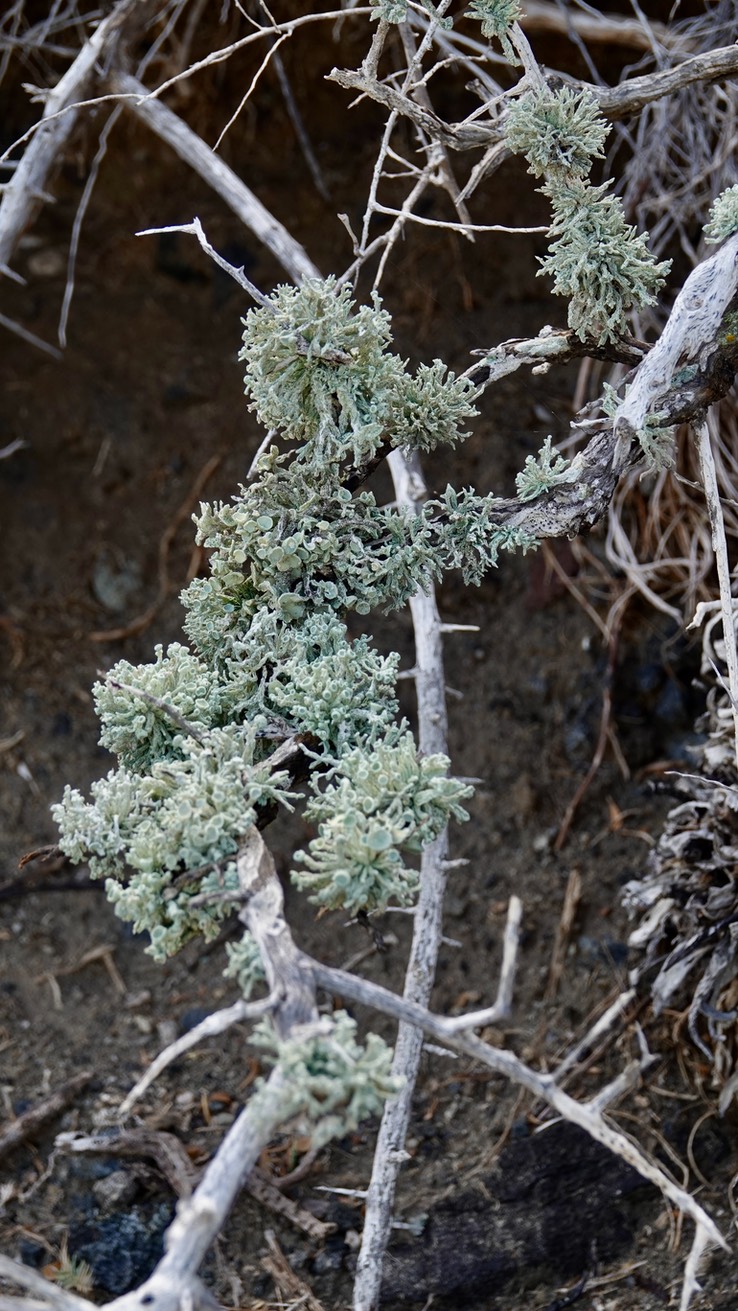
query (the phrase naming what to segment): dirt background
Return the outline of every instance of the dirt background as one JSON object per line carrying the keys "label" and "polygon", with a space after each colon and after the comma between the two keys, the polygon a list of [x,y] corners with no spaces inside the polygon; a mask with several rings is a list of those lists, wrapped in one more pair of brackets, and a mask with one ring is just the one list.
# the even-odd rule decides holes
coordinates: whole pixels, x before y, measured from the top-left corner
{"label": "dirt background", "polygon": [[[215,245],[265,290],[280,279],[278,268],[199,179],[142,129],[123,117],[114,133],[82,234],[67,349],[58,363],[4,332],[0,354],[0,447],[20,437],[26,446],[0,465],[0,808],[0,1120],[10,1121],[83,1069],[95,1076],[72,1105],[0,1162],[0,1249],[54,1273],[63,1244],[92,1262],[98,1301],[146,1275],[174,1203],[173,1192],[153,1163],[52,1152],[56,1132],[113,1124],[117,1104],[163,1044],[236,995],[222,976],[223,954],[190,947],[164,967],[155,965],[83,870],[35,861],[18,876],[19,856],[56,839],[48,808],[68,783],[84,788],[110,766],[98,742],[90,692],[96,673],[122,657],[139,662],[182,634],[178,591],[203,561],[193,548],[190,514],[200,496],[227,498],[244,475],[261,436],[243,398],[237,355],[244,299],[187,238],[135,237],[139,229],[200,218]],[[551,842],[597,743],[608,656],[589,618],[537,557],[507,558],[476,592],[450,577],[439,592],[442,618],[480,628],[447,638],[452,751],[456,772],[479,779],[470,823],[453,833],[453,855],[468,860],[452,877],[434,1006],[441,1011],[487,1003],[494,995],[507,900],[516,891],[525,906],[515,1017],[497,1039],[544,1068],[580,1036],[626,981],[628,927],[617,897],[623,882],[639,873],[667,802],[649,783],[656,761],[684,760],[699,699],[691,686],[695,653],[653,613],[632,610],[622,633],[613,683],[616,733],[632,776],[625,780],[610,750],[559,853]],[[340,49],[327,40],[284,52],[288,73],[331,192],[325,203],[313,186],[272,73],[221,151],[325,271],[342,271],[351,256],[338,211],[360,219],[381,118],[366,106],[347,113],[345,95],[321,80],[333,63],[355,64],[364,50],[346,28]],[[541,239],[497,237],[470,245],[447,235],[414,231],[395,253],[383,289],[402,354],[465,368],[473,349],[565,319],[534,270]],[[491,1195],[484,1185],[506,1143],[532,1142],[546,1112],[516,1089],[461,1062],[425,1056],[397,1205],[399,1246],[423,1242],[424,1220],[444,1199],[475,1196],[483,1214]],[[511,1281],[484,1272],[432,1306],[552,1311],[587,1270],[590,1279],[575,1299],[583,1311],[642,1311],[673,1304],[687,1247],[674,1218],[654,1196],[640,1192],[617,1239],[600,1232],[595,1206],[580,1219],[587,1256],[558,1253],[556,1238],[521,1252]],[[247,1196],[240,1201],[205,1271],[217,1294],[229,1306],[289,1305],[263,1266],[266,1227],[274,1229],[291,1265],[327,1309],[348,1307],[361,1200],[319,1189],[362,1189],[368,1180],[375,1128],[367,1128],[323,1152],[290,1196],[338,1227],[327,1243],[318,1243]],[[683,1042],[679,1014],[654,1019],[643,1005],[638,1016],[660,1061],[643,1086],[612,1113],[695,1190],[727,1233],[734,1233],[728,1186],[738,1167],[734,1127],[718,1119],[709,1070]],[[488,394],[474,434],[461,451],[427,460],[428,483],[511,492],[515,473],[549,433],[561,435],[570,416],[574,373],[562,370],[543,380],[515,375]],[[172,1066],[139,1107],[138,1123],[176,1133],[199,1166],[242,1104],[259,1065],[240,1028]],[[14,261],[29,285],[4,284],[4,312],[52,341],[65,283],[69,235],[102,119],[94,116],[76,136],[55,182],[56,205],[44,207]],[[291,890],[288,914],[299,943],[336,966],[363,956],[356,969],[399,988],[409,931],[405,916],[384,917],[385,952],[373,954],[365,929],[336,914],[321,918]],[[239,100],[250,65],[236,59],[171,101],[210,141]],[[509,164],[476,200],[486,222],[540,222],[541,205],[522,169]],[[568,1088],[589,1097],[638,1051],[631,1021]],[[735,1308],[733,1255],[712,1260],[698,1307]],[[410,619],[403,614],[374,624],[377,643],[413,662]],[[34,113],[10,78],[0,116],[6,145]],[[306,1144],[283,1138],[265,1155],[264,1166],[278,1176],[302,1158]],[[298,821],[270,831],[281,867],[308,830]],[[576,917],[556,948],[566,889],[574,873],[582,880]],[[153,608],[140,632],[113,640],[104,638]],[[489,1205],[489,1245],[494,1249],[500,1204]],[[571,550],[561,546],[557,558],[573,574]],[[417,1287],[417,1306],[435,1289]],[[408,683],[402,709],[413,715]]]}

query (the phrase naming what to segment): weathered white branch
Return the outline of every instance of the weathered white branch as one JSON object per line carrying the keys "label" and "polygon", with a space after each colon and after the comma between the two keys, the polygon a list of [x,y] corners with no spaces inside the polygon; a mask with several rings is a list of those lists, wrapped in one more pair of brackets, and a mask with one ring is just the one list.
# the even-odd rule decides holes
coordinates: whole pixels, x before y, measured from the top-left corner
{"label": "weathered white branch", "polygon": [[271,994],[278,996],[272,1011],[274,1027],[280,1035],[287,1035],[293,1027],[313,1023],[318,1017],[313,986],[303,967],[302,958],[295,945],[284,915],[284,898],[272,855],[256,827],[252,826],[243,841],[237,857],[237,868],[240,891],[246,903],[239,917],[252,935],[259,949]]}
{"label": "weathered white branch", "polygon": [[616,87],[604,89],[593,84],[582,83],[596,98],[603,114],[613,120],[621,119],[638,112],[648,104],[673,94],[695,83],[706,84],[734,76],[738,69],[738,45],[733,44],[696,55],[661,71],[646,74],[640,77],[627,79]]}
{"label": "weathered white branch", "polygon": [[713,255],[697,266],[688,277],[677,297],[667,323],[658,341],[641,365],[615,417],[615,434],[618,439],[614,457],[616,464],[623,445],[628,445],[645,425],[646,417],[662,410],[678,385],[679,369],[684,375],[683,385],[708,368],[720,345],[720,327],[729,306],[738,292],[738,235],[733,235]]}
{"label": "weathered white branch", "polygon": [[261,1018],[272,1010],[277,996],[271,993],[266,999],[250,1003],[240,1000],[230,1006],[210,1015],[161,1051],[138,1082],[134,1086],[119,1107],[118,1113],[121,1117],[126,1116],[148,1088],[170,1064],[195,1045],[224,1032],[235,1024]]}
{"label": "weathered white branch", "polygon": [[708,1243],[727,1248],[727,1243],[712,1220],[692,1196],[679,1186],[630,1139],[610,1125],[595,1106],[579,1103],[558,1087],[553,1075],[540,1075],[510,1051],[496,1048],[478,1038],[454,1029],[454,1021],[433,1014],[374,983],[312,961],[311,966],[316,983],[348,999],[406,1020],[422,1028],[435,1039],[464,1054],[543,1099],[562,1117],[584,1129],[590,1136],[613,1152],[659,1189],[664,1196],[693,1220],[697,1228],[694,1244],[701,1252]]}
{"label": "weathered white branch", "polygon": [[[423,1044],[423,1033],[416,1025],[400,1023],[391,1072],[405,1081],[399,1095],[386,1104],[380,1126],[367,1196],[361,1248],[358,1255],[354,1292],[354,1311],[370,1311],[378,1304],[383,1260],[391,1230],[392,1210],[398,1173],[406,1155],[404,1146]],[[447,753],[447,720],[441,625],[433,588],[415,594],[410,602],[416,646],[415,677],[418,713],[419,748],[424,754]],[[422,853],[419,899],[413,917],[413,936],[407,969],[404,994],[409,1001],[425,1006],[429,1003],[442,937],[443,904],[448,873],[448,835],[446,829]],[[387,457],[398,503],[418,511],[426,492],[418,458],[404,459],[397,451]]]}
{"label": "weathered white branch", "polygon": [[485,388],[524,366],[530,367],[532,372],[539,374],[547,372],[553,364],[563,364],[575,359],[591,357],[623,363],[632,367],[640,363],[649,350],[646,344],[633,338],[625,338],[600,346],[592,341],[583,342],[571,329],[556,329],[546,324],[535,337],[509,339],[486,350],[478,349],[471,353],[480,357],[479,363],[471,366],[467,371]]}
{"label": "weathered white branch", "polygon": [[509,1017],[511,1010],[522,914],[522,903],[518,897],[514,896],[510,899],[503,943],[503,957],[496,1001],[493,1006],[446,1020],[449,1032],[461,1032],[493,1025]]}
{"label": "weathered white branch", "polygon": [[[671,68],[627,80],[615,88],[606,88],[568,78],[568,84],[585,87],[597,100],[603,115],[615,121],[638,112],[648,104],[665,97],[694,83],[708,83],[732,76],[738,71],[738,45],[731,45],[692,57]],[[408,118],[429,137],[442,140],[451,149],[462,151],[500,146],[501,152],[494,161],[498,166],[507,155],[504,145],[504,129],[501,122],[480,121],[471,117],[458,123],[448,123],[393,86],[363,71],[333,69],[328,77],[346,89],[366,95],[390,111]]]}

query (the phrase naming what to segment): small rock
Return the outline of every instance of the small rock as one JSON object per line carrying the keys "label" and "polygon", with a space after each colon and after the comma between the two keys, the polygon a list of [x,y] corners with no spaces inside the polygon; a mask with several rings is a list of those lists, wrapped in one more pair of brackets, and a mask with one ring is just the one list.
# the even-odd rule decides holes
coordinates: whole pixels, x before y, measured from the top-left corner
{"label": "small rock", "polygon": [[105,609],[113,614],[125,611],[141,589],[141,576],[138,564],[104,548],[98,555],[93,568],[92,589],[96,598]]}
{"label": "small rock", "polygon": [[99,1206],[104,1214],[108,1214],[115,1210],[132,1202],[137,1189],[136,1181],[130,1173],[124,1170],[117,1170],[95,1183],[92,1191]]}
{"label": "small rock", "polygon": [[171,1207],[160,1203],[147,1213],[141,1208],[116,1213],[98,1223],[87,1223],[69,1232],[69,1250],[72,1255],[88,1262],[92,1269],[95,1287],[117,1296],[130,1291],[146,1279],[163,1254],[163,1235],[172,1218]]}
{"label": "small rock", "polygon": [[29,255],[27,261],[28,272],[35,277],[56,277],[62,274],[66,267],[66,258],[62,250],[47,247],[36,250]]}
{"label": "small rock", "polygon": [[346,1246],[342,1239],[337,1242],[333,1242],[329,1239],[325,1247],[315,1257],[312,1264],[313,1273],[317,1275],[326,1274],[341,1269],[349,1249]]}
{"label": "small rock", "polygon": [[165,1019],[158,1022],[156,1026],[157,1036],[162,1046],[167,1047],[176,1041],[178,1035],[176,1022],[171,1019]]}

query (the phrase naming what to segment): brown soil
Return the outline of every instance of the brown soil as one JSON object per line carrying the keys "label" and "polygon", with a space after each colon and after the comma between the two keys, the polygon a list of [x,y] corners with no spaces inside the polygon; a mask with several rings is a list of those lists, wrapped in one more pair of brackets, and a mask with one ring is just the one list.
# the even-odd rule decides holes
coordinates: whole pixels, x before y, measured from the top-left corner
{"label": "brown soil", "polygon": [[[136,238],[138,229],[201,217],[211,239],[262,288],[273,286],[279,271],[205,187],[150,137],[120,123],[83,232],[67,351],[58,364],[6,334],[0,359],[0,446],[21,437],[26,448],[0,463],[4,564],[0,586],[0,1063],[4,1115],[10,1120],[85,1068],[95,1077],[72,1105],[5,1158],[0,1183],[0,1250],[48,1267],[68,1235],[70,1251],[83,1250],[106,1217],[135,1213],[142,1232],[158,1232],[170,1213],[174,1194],[152,1164],[50,1154],[57,1131],[104,1126],[137,1076],[171,1035],[236,995],[222,977],[222,954],[189,948],[163,968],[152,962],[94,885],[61,861],[32,863],[18,880],[18,857],[56,839],[48,808],[68,783],[85,788],[110,765],[98,739],[89,690],[97,672],[123,656],[136,662],[180,635],[179,590],[193,566],[192,488],[215,455],[221,457],[201,495],[226,498],[244,475],[260,435],[243,399],[236,354],[245,302],[187,239]],[[469,824],[453,833],[454,855],[469,861],[453,875],[434,1006],[441,1010],[487,1002],[494,994],[507,898],[522,896],[525,919],[514,1019],[498,1040],[541,1066],[554,1061],[624,983],[626,923],[618,902],[620,884],[640,870],[666,802],[651,794],[640,770],[681,750],[689,725],[686,660],[670,683],[663,626],[652,614],[634,616],[621,642],[616,688],[621,742],[634,773],[626,782],[609,752],[559,854],[550,841],[595,749],[606,663],[597,633],[575,601],[532,558],[507,558],[477,592],[449,578],[439,597],[443,618],[480,627],[447,639],[452,728],[454,769],[480,779]],[[396,254],[384,291],[402,353],[465,368],[470,350],[564,317],[534,276],[536,239],[501,238],[471,246],[443,235],[413,235]],[[309,122],[332,193],[330,205],[319,200],[271,82],[257,122],[249,117],[225,152],[325,272],[343,269],[350,251],[335,212],[360,213],[377,132],[371,111],[336,115],[337,93],[316,94]],[[396,1213],[407,1225],[480,1184],[506,1142],[528,1136],[546,1113],[515,1089],[462,1063],[429,1054],[424,1062]],[[326,1151],[290,1195],[340,1227],[324,1248],[247,1196],[239,1203],[205,1273],[219,1297],[230,1306],[274,1305],[273,1283],[262,1267],[267,1227],[327,1309],[349,1306],[351,1250],[362,1221],[359,1201],[318,1188],[362,1189],[367,1181],[375,1129],[370,1126]],[[676,1015],[656,1023],[645,1008],[639,1017],[662,1061],[643,1088],[617,1107],[613,1118],[670,1163],[691,1153],[690,1184],[726,1231],[731,1227],[727,1185],[738,1167],[731,1131],[717,1119],[708,1071],[682,1041]],[[564,371],[545,380],[514,376],[486,398],[484,418],[463,450],[428,462],[428,481],[508,491],[523,460],[569,420],[572,377]],[[176,1133],[199,1164],[246,1097],[256,1062],[239,1031],[195,1051],[167,1072],[141,1105],[141,1123]],[[629,1233],[602,1258],[593,1222],[582,1311],[649,1311],[669,1304],[678,1286],[687,1244],[664,1206],[648,1194],[636,1202]],[[51,341],[64,287],[67,243],[84,176],[71,157],[57,183],[59,203],[43,211],[15,261],[29,287],[8,287],[5,311]],[[585,1271],[560,1266],[542,1248],[540,1261],[528,1250],[511,1284],[486,1276],[479,1286],[437,1297],[433,1306],[544,1310]],[[311,907],[290,891],[288,912],[299,942],[338,965],[370,946],[364,929],[335,914],[316,921]],[[538,204],[523,173],[511,168],[480,202],[488,221],[534,221]],[[381,927],[388,947],[357,967],[392,987],[401,987],[408,921],[389,914]],[[630,1023],[603,1057],[580,1073],[569,1089],[582,1098],[594,1093],[637,1049]],[[144,614],[157,596],[159,543],[185,505],[167,559],[167,598],[140,633],[115,640],[98,637]],[[549,978],[567,883],[576,870],[583,890],[554,989]],[[731,1260],[716,1257],[705,1278],[704,1308],[733,1308]],[[403,615],[375,624],[376,641],[412,660],[409,619]],[[288,1169],[305,1144],[280,1142],[263,1163],[276,1173]],[[285,867],[300,825],[274,832],[273,843]],[[295,94],[306,98],[305,82],[294,67]]]}

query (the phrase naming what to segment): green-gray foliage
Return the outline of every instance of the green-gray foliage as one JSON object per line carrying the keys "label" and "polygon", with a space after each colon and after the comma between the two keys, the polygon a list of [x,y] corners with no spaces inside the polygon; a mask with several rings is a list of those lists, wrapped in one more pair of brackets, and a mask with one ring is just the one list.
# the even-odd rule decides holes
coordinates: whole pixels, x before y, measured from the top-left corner
{"label": "green-gray foliage", "polygon": [[417,871],[404,865],[401,850],[418,851],[436,836],[452,816],[460,822],[469,817],[460,802],[472,794],[472,788],[448,777],[448,762],[445,756],[418,757],[412,734],[408,730],[398,735],[390,733],[369,752],[360,747],[344,754],[326,787],[315,786],[315,793],[306,810],[307,817],[319,823],[319,833],[295,858],[306,868],[294,872],[294,882],[310,891],[311,901],[328,906],[344,906],[350,913],[362,909],[384,909],[390,899],[404,905],[413,899],[418,881]]}
{"label": "green-gray foliage", "polygon": [[[404,863],[404,853],[420,851],[450,818],[463,819],[468,787],[448,778],[445,757],[419,758],[408,728],[397,721],[397,655],[381,655],[366,636],[351,638],[345,616],[401,607],[414,592],[453,567],[474,582],[495,565],[500,550],[528,548],[533,539],[502,524],[497,498],[449,488],[419,511],[378,505],[373,493],[360,487],[366,467],[393,446],[425,449],[460,440],[474,413],[475,387],[436,361],[413,372],[391,349],[390,320],[377,299],[357,309],[348,290],[329,280],[279,289],[244,321],[244,351],[246,395],[275,438],[252,478],[230,502],[202,505],[196,519],[198,541],[209,549],[210,575],[192,582],[183,595],[190,648],[176,643],[143,666],[120,661],[94,691],[103,744],[118,757],[118,767],[94,785],[89,802],[70,788],[55,810],[62,849],[74,860],[88,859],[93,877],[102,877],[119,914],[150,935],[152,953],[161,960],[199,932],[212,938],[237,889],[235,858],[245,831],[275,805],[289,806],[301,796],[318,830],[293,877],[319,903],[355,911],[413,898],[418,873]],[[269,763],[275,745],[294,735],[301,743],[311,776],[296,794],[289,774]],[[241,953],[233,967],[245,985],[254,978],[255,960]]]}
{"label": "green-gray foliage", "polygon": [[[407,20],[407,14],[408,0],[370,0],[374,16],[392,24],[398,24]],[[438,9],[432,0],[417,0],[426,10],[432,18],[435,18],[439,26],[445,30],[450,30],[453,24],[451,18],[441,16]]]}
{"label": "green-gray foliage", "polygon": [[145,773],[133,774],[123,765],[92,785],[92,802],[86,802],[79,792],[67,787],[62,802],[51,808],[60,829],[60,847],[74,861],[88,860],[92,877],[107,877],[106,890],[120,917],[132,921],[135,931],[150,933],[152,954],[159,960],[176,951],[196,932],[213,938],[227,903],[191,907],[191,898],[199,893],[236,891],[235,859],[240,837],[256,816],[257,807],[277,802],[291,804],[290,778],[285,771],[272,772],[266,763],[257,761],[261,746],[257,726],[233,724],[208,731],[201,743],[185,735],[175,739],[180,754],[163,756]]}
{"label": "green-gray foliage", "polygon": [[255,987],[264,980],[265,973],[259,949],[251,933],[247,929],[238,943],[226,943],[225,949],[228,959],[228,963],[224,972],[225,977],[235,979],[242,994],[246,1000],[250,998]]}
{"label": "green-gray foliage", "polygon": [[403,376],[392,402],[393,410],[392,428],[394,443],[410,450],[430,451],[439,445],[453,445],[469,435],[469,431],[462,429],[462,425],[477,414],[474,402],[475,390],[468,378],[455,376],[442,361],[436,360],[429,366],[421,363],[414,378]]}
{"label": "green-gray foliage", "polygon": [[556,486],[571,479],[570,463],[552,446],[552,437],[548,436],[536,457],[527,456],[523,468],[516,477],[516,487],[519,500],[524,501],[532,500]]}
{"label": "green-gray foliage", "polygon": [[609,131],[608,124],[601,114],[596,100],[590,93],[564,88],[555,90],[543,85],[527,91],[510,105],[505,129],[507,144],[513,152],[525,155],[531,173],[537,177],[559,173],[584,178],[589,174],[593,158],[603,158],[603,145]]}
{"label": "green-gray foliage", "polygon": [[509,35],[509,30],[512,24],[520,19],[523,11],[517,0],[473,0],[467,11],[467,16],[481,21],[483,35],[489,39],[498,39],[505,57],[511,64],[517,64],[519,60]]}
{"label": "green-gray foliage", "polygon": [[466,435],[460,426],[476,414],[474,385],[466,378],[458,378],[439,361],[420,366],[414,378],[403,361],[390,351],[391,320],[374,293],[372,304],[355,308],[349,286],[337,288],[333,278],[307,281],[299,288],[283,285],[270,297],[270,308],[251,310],[244,323],[243,346],[239,358],[246,363],[245,388],[262,424],[301,444],[293,462],[309,466],[343,464],[357,468],[373,456],[385,436],[395,445],[427,450],[440,443],[453,443]]}
{"label": "green-gray foliage", "polygon": [[[296,1130],[311,1136],[313,1145],[318,1147],[357,1128],[361,1121],[380,1112],[386,1099],[399,1091],[402,1083],[390,1074],[392,1052],[378,1035],[370,1033],[364,1046],[356,1041],[356,1022],[342,1010],[326,1017],[302,1033],[297,1033],[284,1040],[279,1038],[269,1020],[265,1020],[254,1029],[250,1041],[264,1049],[267,1059],[280,1066],[284,1074],[284,1117],[296,1121]],[[272,1096],[264,1080],[258,1080],[254,1097]]]}
{"label": "green-gray foliage", "polygon": [[448,486],[441,498],[426,505],[426,513],[438,516],[434,523],[437,540],[438,557],[442,567],[437,570],[439,576],[445,569],[460,568],[464,582],[478,584],[489,569],[496,566],[500,551],[526,551],[538,545],[537,539],[522,529],[499,524],[499,502],[494,496],[480,497],[471,489],[456,490]]}
{"label": "green-gray foliage", "polygon": [[738,183],[726,189],[714,200],[710,210],[709,220],[704,230],[706,243],[717,243],[738,232]]}
{"label": "green-gray foliage", "polygon": [[657,262],[648,250],[646,234],[639,234],[633,226],[626,223],[620,199],[607,193],[609,183],[596,187],[576,177],[565,183],[553,179],[542,188],[552,201],[553,217],[550,233],[553,238],[549,255],[541,260],[541,272],[552,276],[554,292],[569,298],[568,324],[582,340],[593,339],[600,344],[615,339],[627,329],[626,313],[629,309],[654,303],[671,261]]}
{"label": "green-gray foliage", "polygon": [[511,150],[524,154],[533,173],[546,179],[541,191],[550,198],[553,212],[550,253],[540,260],[542,273],[552,276],[554,292],[569,298],[568,324],[582,340],[594,339],[600,345],[626,332],[628,310],[653,303],[671,262],[657,262],[648,250],[647,237],[626,222],[621,201],[608,193],[610,183],[595,186],[587,179],[592,159],[601,155],[608,128],[591,96],[565,88],[553,91],[547,87],[528,90],[510,107],[506,138]]}
{"label": "green-gray foliage", "polygon": [[155,662],[135,667],[123,659],[110,670],[106,681],[95,684],[93,694],[96,710],[101,721],[100,743],[117,756],[121,763],[133,771],[145,771],[154,761],[173,755],[182,755],[177,744],[183,731],[165,711],[146,700],[114,686],[115,681],[139,689],[172,707],[196,731],[202,732],[221,721],[220,686],[212,670],[180,643],[170,645],[165,656],[161,644],[155,647]]}

